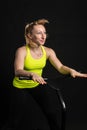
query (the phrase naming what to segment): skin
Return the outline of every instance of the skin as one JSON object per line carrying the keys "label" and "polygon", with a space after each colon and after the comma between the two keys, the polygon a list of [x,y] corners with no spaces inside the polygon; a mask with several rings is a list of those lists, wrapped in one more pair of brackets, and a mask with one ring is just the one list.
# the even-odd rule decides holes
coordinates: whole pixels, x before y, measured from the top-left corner
{"label": "skin", "polygon": [[[29,44],[28,44],[30,48],[30,50],[32,57],[36,59],[40,58],[43,54],[41,49],[41,45],[43,45],[45,49],[47,56],[47,58],[50,62],[55,68],[57,70],[62,74],[70,74],[73,78],[78,77],[80,77],[87,78],[87,74],[81,73],[67,66],[63,65],[56,55],[54,50],[45,46],[44,45],[47,37],[46,32],[46,30],[44,26],[42,25],[34,25],[32,32],[33,33],[29,33],[27,36],[29,39]],[[24,60],[26,56],[26,47],[24,46],[20,47],[19,47],[16,52],[15,57],[14,66],[15,76],[32,76],[32,80],[33,80],[40,83],[41,84],[46,84],[46,81],[44,81],[43,77],[40,76],[35,73],[31,72],[28,72],[22,68],[24,68]]]}

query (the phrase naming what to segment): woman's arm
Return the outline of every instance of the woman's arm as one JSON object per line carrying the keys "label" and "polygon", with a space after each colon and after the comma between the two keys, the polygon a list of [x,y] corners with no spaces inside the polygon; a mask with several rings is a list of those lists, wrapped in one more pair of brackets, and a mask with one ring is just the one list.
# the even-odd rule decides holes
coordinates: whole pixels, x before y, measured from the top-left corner
{"label": "woman's arm", "polygon": [[56,55],[55,51],[54,50],[50,48],[46,48],[47,55],[48,59],[53,66],[62,74],[70,74],[73,78],[78,77],[86,77],[87,79],[87,74],[84,74],[79,72],[74,69],[67,66],[63,65]]}
{"label": "woman's arm", "polygon": [[32,73],[28,72],[29,71],[24,70],[24,61],[26,54],[26,48],[25,47],[21,47],[17,49],[15,54],[14,65],[14,70],[15,76],[32,76]]}

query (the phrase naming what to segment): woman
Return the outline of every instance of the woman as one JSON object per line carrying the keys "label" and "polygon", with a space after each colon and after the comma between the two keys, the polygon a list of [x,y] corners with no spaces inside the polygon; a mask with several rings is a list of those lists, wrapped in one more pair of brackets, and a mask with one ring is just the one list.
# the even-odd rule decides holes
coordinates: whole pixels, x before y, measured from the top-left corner
{"label": "woman", "polygon": [[[87,78],[87,74],[80,73],[73,69],[62,64],[61,62],[56,55],[54,50],[45,46],[44,46],[47,37],[45,24],[50,22],[47,21],[49,20],[44,19],[40,19],[38,20],[26,25],[25,30],[25,36],[26,44],[23,46],[18,48],[15,55],[14,68],[14,70],[15,76],[13,80],[13,84],[12,103],[10,122],[8,126],[9,129],[13,128],[17,130],[17,129],[30,130],[58,130],[58,122],[56,110],[56,106],[57,106],[56,101],[56,97],[55,93],[53,98],[51,94],[48,93],[52,91],[49,89],[48,85],[42,76],[43,70],[46,64],[46,61],[49,60],[51,64],[55,67],[56,70],[62,74],[70,74],[73,78],[78,77],[82,77]],[[19,76],[27,76],[31,78],[31,80],[21,80],[20,81]],[[37,116],[39,119],[39,123],[34,124],[37,119]],[[43,118],[40,117],[40,113],[38,116],[38,111],[42,114],[43,114]],[[42,122],[41,121],[42,118]]]}

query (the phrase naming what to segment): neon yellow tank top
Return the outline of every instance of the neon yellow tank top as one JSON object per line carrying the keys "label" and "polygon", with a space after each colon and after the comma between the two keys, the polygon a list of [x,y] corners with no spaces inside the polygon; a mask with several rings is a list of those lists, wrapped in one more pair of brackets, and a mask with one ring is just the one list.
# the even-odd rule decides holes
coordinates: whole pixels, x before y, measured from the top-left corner
{"label": "neon yellow tank top", "polygon": [[[31,56],[29,47],[27,45],[26,48],[27,53],[26,57],[24,61],[24,69],[30,72],[34,72],[41,76],[43,71],[44,66],[45,68],[46,62],[46,52],[43,46],[41,46],[43,54],[41,58],[37,59],[35,59]],[[14,77],[13,82],[13,86],[19,88],[31,88],[35,87],[39,85],[39,83],[35,82],[32,80],[19,80],[19,78],[18,77]]]}

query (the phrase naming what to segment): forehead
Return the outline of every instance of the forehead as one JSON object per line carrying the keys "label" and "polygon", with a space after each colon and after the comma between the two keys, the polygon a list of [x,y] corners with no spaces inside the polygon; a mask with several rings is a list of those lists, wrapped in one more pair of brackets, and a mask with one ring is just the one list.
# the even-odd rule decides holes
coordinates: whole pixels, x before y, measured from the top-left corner
{"label": "forehead", "polygon": [[33,31],[37,31],[41,30],[45,31],[46,30],[44,26],[42,25],[34,25],[33,28],[32,32]]}

